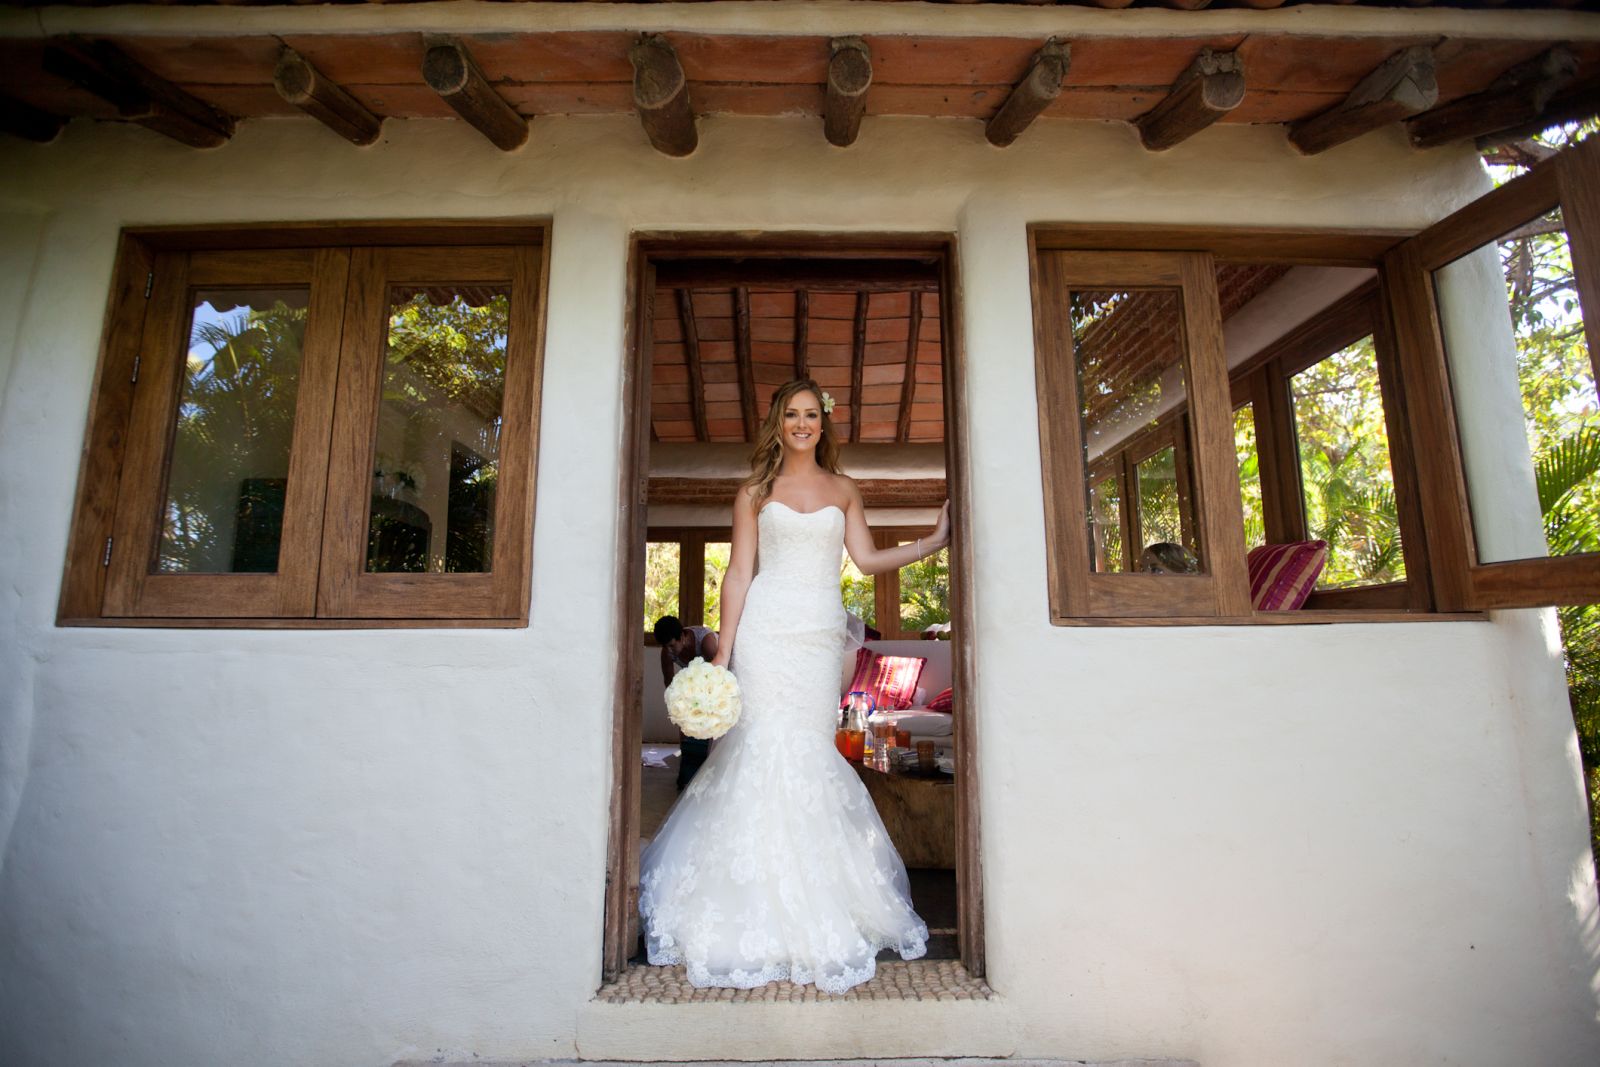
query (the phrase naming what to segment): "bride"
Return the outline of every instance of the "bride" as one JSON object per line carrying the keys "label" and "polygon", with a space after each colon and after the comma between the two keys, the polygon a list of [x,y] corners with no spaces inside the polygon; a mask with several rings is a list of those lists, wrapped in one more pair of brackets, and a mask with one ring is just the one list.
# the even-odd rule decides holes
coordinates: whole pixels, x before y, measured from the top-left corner
{"label": "bride", "polygon": [[735,496],[731,556],[722,588],[719,646],[713,661],[735,672],[744,704],[738,723],[720,740],[641,857],[641,910],[650,964],[685,964],[692,985],[750,988],[783,978],[838,994],[874,976],[877,951],[888,946],[908,960],[925,954],[928,929],[912,908],[906,871],[862,782],[834,746],[846,628],[838,577],[842,543],[861,572],[884,573],[911,564],[949,543],[948,502],[932,534],[914,544],[880,550],[873,543],[859,490],[838,466],[838,449],[829,416],[834,401],[811,380],[799,379],[778,388],[752,454],[753,473]]}

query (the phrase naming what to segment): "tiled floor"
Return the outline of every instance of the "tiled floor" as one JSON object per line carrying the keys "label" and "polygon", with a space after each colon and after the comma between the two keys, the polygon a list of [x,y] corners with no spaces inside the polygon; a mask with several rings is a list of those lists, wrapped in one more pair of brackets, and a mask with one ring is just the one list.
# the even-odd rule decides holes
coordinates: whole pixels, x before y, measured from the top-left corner
{"label": "tiled floor", "polygon": [[919,960],[906,962],[879,963],[875,977],[841,995],[820,994],[812,985],[798,986],[787,981],[770,983],[754,989],[697,989],[688,983],[683,966],[655,967],[632,964],[617,981],[602,986],[595,997],[602,1002],[619,1004],[634,1003],[780,1002],[871,1000],[923,1000],[946,1001],[993,999],[994,994],[983,980],[971,977],[958,960]]}

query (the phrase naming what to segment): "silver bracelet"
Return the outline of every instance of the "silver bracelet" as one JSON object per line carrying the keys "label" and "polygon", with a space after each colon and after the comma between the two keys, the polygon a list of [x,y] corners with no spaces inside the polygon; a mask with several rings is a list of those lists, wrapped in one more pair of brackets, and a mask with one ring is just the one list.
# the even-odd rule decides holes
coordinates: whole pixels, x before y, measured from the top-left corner
{"label": "silver bracelet", "polygon": [[922,557],[920,537],[916,541],[916,546],[917,558],[919,561]]}

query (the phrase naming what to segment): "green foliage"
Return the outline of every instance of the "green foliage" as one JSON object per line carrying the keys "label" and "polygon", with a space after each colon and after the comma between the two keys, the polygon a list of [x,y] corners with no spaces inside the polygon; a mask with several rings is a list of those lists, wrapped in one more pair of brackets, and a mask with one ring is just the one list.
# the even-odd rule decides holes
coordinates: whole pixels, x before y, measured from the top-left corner
{"label": "green foliage", "polygon": [[679,581],[681,548],[677,542],[652,542],[647,545],[646,556],[644,627],[647,632],[652,629],[657,619],[667,615],[677,616],[679,611]]}
{"label": "green foliage", "polygon": [[872,577],[861,572],[846,555],[841,562],[841,595],[845,609],[861,618],[868,626],[876,627],[875,585]]}
{"label": "green foliage", "polygon": [[906,632],[920,632],[932,624],[950,622],[950,610],[949,553],[947,548],[900,570],[900,607],[901,629]]}

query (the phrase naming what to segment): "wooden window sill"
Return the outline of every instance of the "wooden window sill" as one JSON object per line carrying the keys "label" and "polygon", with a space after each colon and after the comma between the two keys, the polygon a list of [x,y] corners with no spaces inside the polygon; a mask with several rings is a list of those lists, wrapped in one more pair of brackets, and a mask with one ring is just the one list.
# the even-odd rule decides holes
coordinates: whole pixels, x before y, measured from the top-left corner
{"label": "wooden window sill", "polygon": [[1423,612],[1342,610],[1331,609],[1287,612],[1256,612],[1248,616],[1108,618],[1095,618],[1052,616],[1052,625],[1102,627],[1300,625],[1323,625],[1349,623],[1487,622],[1489,616],[1484,612]]}
{"label": "wooden window sill", "polygon": [[157,629],[180,629],[341,630],[391,628],[446,629],[499,628],[525,628],[529,624],[526,618],[210,618],[97,618],[57,618],[57,627],[74,627]]}

